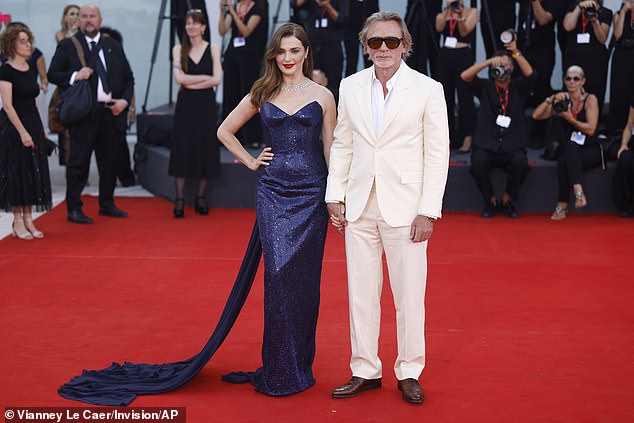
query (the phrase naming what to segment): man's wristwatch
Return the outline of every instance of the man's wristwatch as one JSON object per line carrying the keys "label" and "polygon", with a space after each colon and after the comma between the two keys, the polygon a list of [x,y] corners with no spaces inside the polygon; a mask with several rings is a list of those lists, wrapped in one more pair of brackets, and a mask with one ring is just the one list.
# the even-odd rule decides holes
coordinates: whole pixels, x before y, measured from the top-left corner
{"label": "man's wristwatch", "polygon": [[433,223],[438,219],[433,217],[428,216],[424,216],[427,217],[430,222]]}

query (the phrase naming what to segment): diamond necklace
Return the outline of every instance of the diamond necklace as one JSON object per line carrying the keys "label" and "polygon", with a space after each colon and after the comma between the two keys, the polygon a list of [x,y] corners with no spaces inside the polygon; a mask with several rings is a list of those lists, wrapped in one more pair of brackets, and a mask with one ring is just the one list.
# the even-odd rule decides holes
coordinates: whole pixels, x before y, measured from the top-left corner
{"label": "diamond necklace", "polygon": [[309,84],[309,80],[306,76],[300,82],[295,84],[281,83],[281,89],[287,91],[297,91],[305,87]]}

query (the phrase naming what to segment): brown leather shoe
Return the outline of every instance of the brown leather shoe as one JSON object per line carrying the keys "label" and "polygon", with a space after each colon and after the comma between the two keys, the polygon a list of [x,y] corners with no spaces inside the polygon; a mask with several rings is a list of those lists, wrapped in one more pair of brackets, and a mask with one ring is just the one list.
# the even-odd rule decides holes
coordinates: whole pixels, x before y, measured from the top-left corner
{"label": "brown leather shoe", "polygon": [[331,396],[334,398],[349,398],[357,396],[363,392],[367,390],[372,390],[381,388],[381,378],[375,379],[365,379],[355,376],[353,376],[347,383],[336,388],[332,391]]}
{"label": "brown leather shoe", "polygon": [[421,404],[424,400],[424,396],[423,391],[418,381],[412,378],[401,380],[398,381],[398,388],[402,393],[402,397],[404,401],[415,404]]}

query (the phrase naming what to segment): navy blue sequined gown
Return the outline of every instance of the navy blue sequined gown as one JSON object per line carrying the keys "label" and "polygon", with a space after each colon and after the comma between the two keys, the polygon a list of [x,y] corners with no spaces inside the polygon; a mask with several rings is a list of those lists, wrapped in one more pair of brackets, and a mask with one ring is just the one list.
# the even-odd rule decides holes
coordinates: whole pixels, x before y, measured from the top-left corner
{"label": "navy blue sequined gown", "polygon": [[322,119],[322,108],[315,100],[291,115],[271,103],[265,103],[260,110],[266,144],[272,148],[275,157],[259,177],[256,196],[256,209],[264,259],[264,336],[262,352],[263,366],[255,375],[256,390],[272,395],[287,395],[305,390],[315,383],[312,366],[315,350],[315,333],[319,303],[321,269],[327,226],[327,213],[324,201],[327,172],[320,135]]}
{"label": "navy blue sequined gown", "polygon": [[320,135],[322,120],[322,108],[315,100],[291,115],[267,102],[259,110],[267,145],[271,146],[275,156],[270,165],[265,167],[258,180],[256,203],[257,220],[235,283],[216,327],[202,350],[193,357],[177,362],[158,364],[113,363],[110,367],[100,370],[87,370],[61,387],[58,392],[63,397],[92,404],[109,405],[128,405],[138,395],[149,395],[170,391],[187,383],[202,370],[229,333],[249,293],[263,252],[265,268],[264,277],[264,337],[262,351],[262,367],[252,373],[237,372],[222,377],[229,382],[253,382],[258,391],[269,395],[280,396],[301,392],[316,383],[311,370],[315,352],[315,334],[319,303],[321,270],[327,226],[327,213],[324,201],[327,172]]}

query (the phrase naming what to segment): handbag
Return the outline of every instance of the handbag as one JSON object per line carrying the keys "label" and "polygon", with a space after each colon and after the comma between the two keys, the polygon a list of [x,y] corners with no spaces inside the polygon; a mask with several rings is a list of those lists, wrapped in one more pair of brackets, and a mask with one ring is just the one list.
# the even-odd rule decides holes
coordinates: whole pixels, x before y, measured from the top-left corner
{"label": "handbag", "polygon": [[43,148],[44,152],[50,157],[53,153],[57,147],[57,144],[51,140],[45,137],[44,139],[44,143]]}
{"label": "handbag", "polygon": [[[92,90],[88,80],[77,81],[62,93],[62,101],[60,109],[60,119],[63,124],[69,126],[74,124],[82,120],[91,113],[94,105],[94,99]],[[70,37],[77,51],[82,67],[86,67],[85,59],[82,47],[76,37]]]}
{"label": "handbag", "polygon": [[61,95],[62,91],[58,86],[53,92],[48,106],[48,127],[51,132],[59,135],[63,135],[66,129],[60,118],[60,109],[62,101]]}

